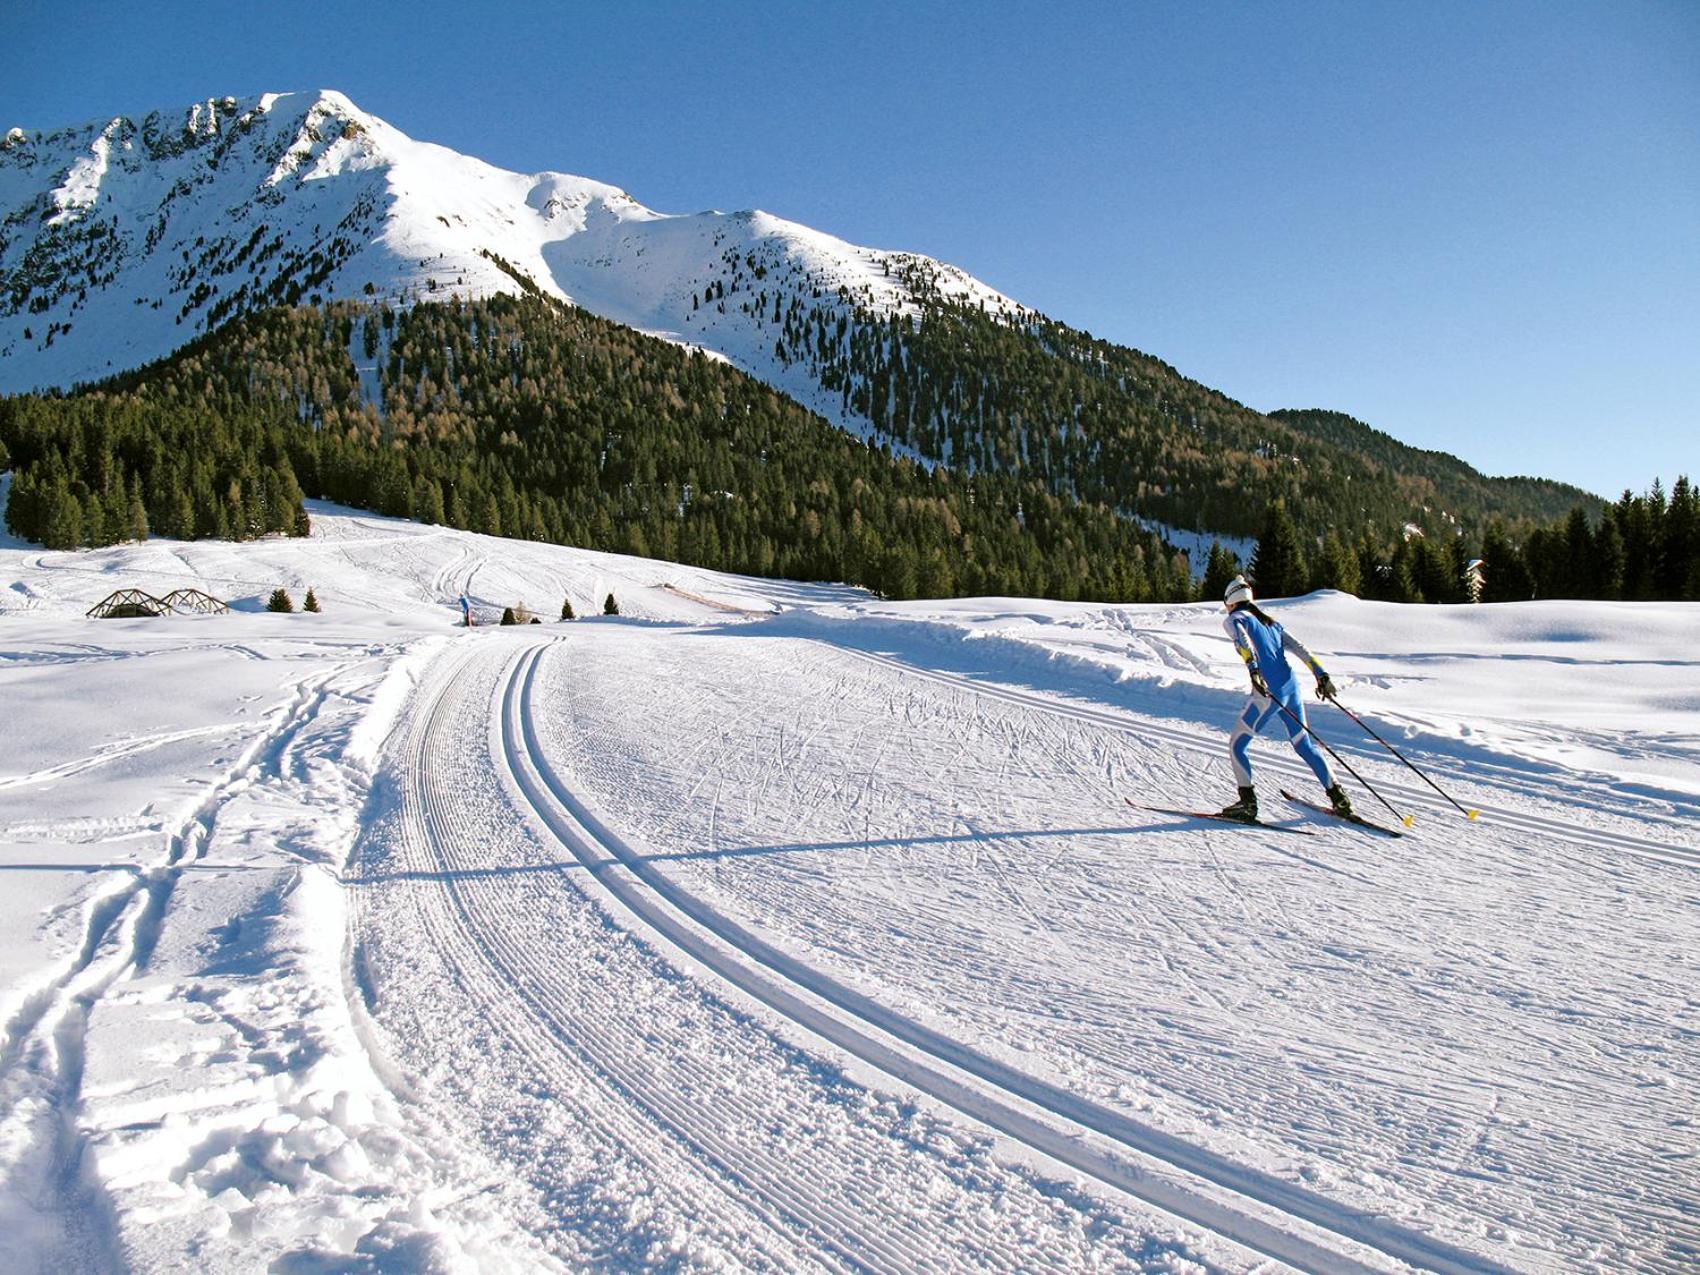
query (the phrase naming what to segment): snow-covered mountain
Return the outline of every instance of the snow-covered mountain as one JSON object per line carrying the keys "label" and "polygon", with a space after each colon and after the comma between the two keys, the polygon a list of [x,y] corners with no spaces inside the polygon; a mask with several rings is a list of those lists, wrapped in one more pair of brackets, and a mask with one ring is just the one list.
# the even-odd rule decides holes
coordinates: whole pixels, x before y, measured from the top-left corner
{"label": "snow-covered mountain", "polygon": [[863,248],[760,211],[671,215],[653,211],[612,185],[562,173],[517,174],[406,135],[334,91],[209,100],[179,111],[157,111],[38,134],[14,127],[0,141],[0,392],[75,384],[158,359],[238,313],[270,304],[371,297],[401,301],[537,289],[613,320],[715,353],[844,425],[860,428],[802,364],[777,353],[775,317],[804,304],[889,314],[913,303],[902,277],[920,269],[941,294],[1009,314],[1021,307],[959,270],[915,255]]}
{"label": "snow-covered mountain", "polygon": [[[1141,351],[1104,341],[1022,306],[955,268],[917,254],[860,247],[760,211],[661,214],[602,182],[553,172],[518,174],[407,136],[334,92],[221,99],[44,133],[0,130],[0,394],[86,383],[157,361],[249,310],[358,301],[397,304],[525,292],[576,303],[595,315],[716,356],[852,433],[959,472],[1016,475],[1068,504],[1082,502],[1209,538],[1248,538],[1266,501],[1281,497],[1306,535],[1361,534],[1366,520],[1390,540],[1405,525],[1481,528],[1492,518],[1556,520],[1587,494],[1538,480],[1490,481],[1461,461],[1410,448],[1334,412],[1265,416]],[[341,368],[375,391],[382,376],[370,365]]]}

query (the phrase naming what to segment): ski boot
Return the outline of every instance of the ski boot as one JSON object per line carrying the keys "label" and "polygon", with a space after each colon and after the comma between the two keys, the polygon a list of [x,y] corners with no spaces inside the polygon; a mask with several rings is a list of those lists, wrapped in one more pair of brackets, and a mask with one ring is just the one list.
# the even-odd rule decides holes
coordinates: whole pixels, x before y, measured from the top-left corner
{"label": "ski boot", "polygon": [[1251,787],[1238,787],[1239,799],[1219,812],[1220,817],[1246,823],[1256,823],[1258,818],[1258,805],[1255,789]]}
{"label": "ski boot", "polygon": [[1338,783],[1337,783],[1326,789],[1326,794],[1331,801],[1333,813],[1337,816],[1349,819],[1355,817],[1349,797]]}

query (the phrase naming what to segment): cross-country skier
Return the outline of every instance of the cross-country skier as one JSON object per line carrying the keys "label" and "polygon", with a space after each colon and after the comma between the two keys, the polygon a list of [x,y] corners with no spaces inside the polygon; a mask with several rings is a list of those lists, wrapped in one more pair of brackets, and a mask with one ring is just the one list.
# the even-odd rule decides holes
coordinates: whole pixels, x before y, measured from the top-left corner
{"label": "cross-country skier", "polygon": [[1335,686],[1316,658],[1294,637],[1256,606],[1250,584],[1239,575],[1226,587],[1224,627],[1249,670],[1252,692],[1237,720],[1230,739],[1229,754],[1240,798],[1220,812],[1225,817],[1254,823],[1259,811],[1249,758],[1250,740],[1277,719],[1286,727],[1294,749],[1311,768],[1328,797],[1336,814],[1349,817],[1353,813],[1348,796],[1333,778],[1326,759],[1306,729],[1303,696],[1286,657],[1289,650],[1297,654],[1315,675],[1318,698],[1332,699]]}

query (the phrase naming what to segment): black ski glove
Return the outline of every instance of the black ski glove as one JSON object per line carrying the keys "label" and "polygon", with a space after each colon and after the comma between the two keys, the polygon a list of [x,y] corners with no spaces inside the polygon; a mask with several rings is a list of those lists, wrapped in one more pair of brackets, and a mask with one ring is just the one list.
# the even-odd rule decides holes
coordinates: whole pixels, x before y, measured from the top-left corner
{"label": "black ski glove", "polygon": [[1320,700],[1334,700],[1336,693],[1336,687],[1327,673],[1323,672],[1318,675],[1317,682],[1317,695]]}
{"label": "black ski glove", "polygon": [[1264,679],[1259,670],[1252,667],[1249,671],[1252,688],[1254,693],[1265,698],[1269,697],[1269,692]]}

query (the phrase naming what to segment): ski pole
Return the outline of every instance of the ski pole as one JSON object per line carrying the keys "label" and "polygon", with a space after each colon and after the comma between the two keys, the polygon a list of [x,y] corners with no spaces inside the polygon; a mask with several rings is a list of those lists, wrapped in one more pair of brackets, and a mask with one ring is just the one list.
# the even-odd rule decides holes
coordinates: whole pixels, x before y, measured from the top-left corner
{"label": "ski pole", "polygon": [[1425,782],[1471,821],[1477,820],[1480,811],[1464,807],[1443,790],[1425,773],[1409,760],[1397,749],[1354,713],[1336,699],[1331,701],[1342,711],[1409,768],[1419,775]]}
{"label": "ski pole", "polygon": [[1407,816],[1402,814],[1366,780],[1330,747],[1327,742],[1279,700],[1271,696],[1274,703],[1290,720],[1313,739],[1383,805],[1408,828],[1414,825],[1414,816]]}

